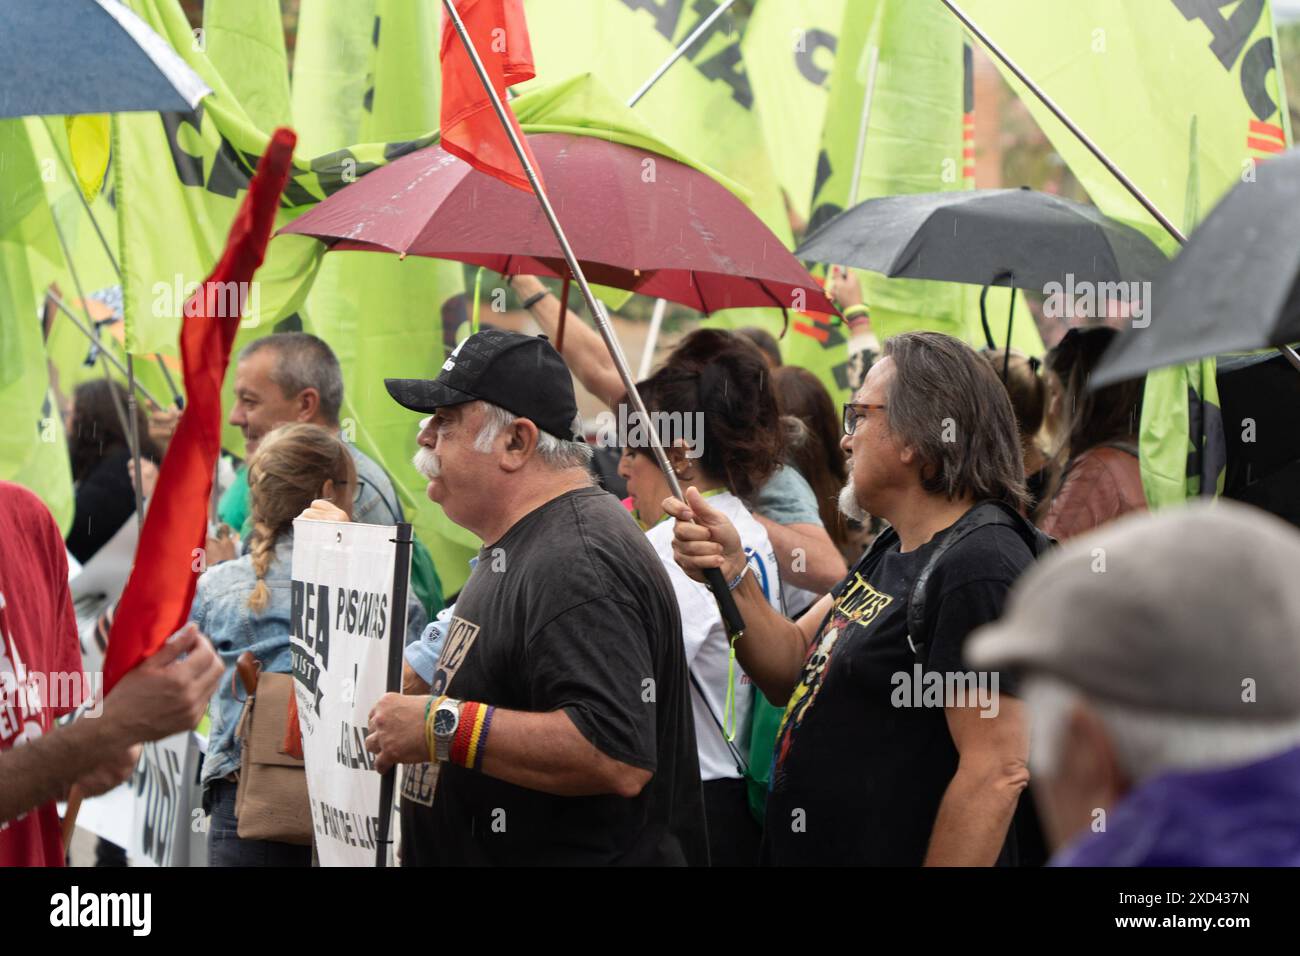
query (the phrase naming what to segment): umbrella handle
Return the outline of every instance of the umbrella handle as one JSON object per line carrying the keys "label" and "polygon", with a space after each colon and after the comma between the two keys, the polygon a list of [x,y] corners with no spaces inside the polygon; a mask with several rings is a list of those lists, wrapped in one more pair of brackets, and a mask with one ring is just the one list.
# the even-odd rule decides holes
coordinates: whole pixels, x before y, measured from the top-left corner
{"label": "umbrella handle", "polygon": [[1004,353],[1004,360],[1002,374],[1002,379],[1004,386],[1007,383],[1009,371],[1009,363],[1011,348],[1011,343],[1012,327],[1015,309],[1015,288],[1011,286],[1009,299],[1010,303]]}
{"label": "umbrella handle", "polygon": [[979,304],[981,321],[986,340],[987,346],[989,350],[994,350],[996,347],[987,315],[986,301],[991,286],[986,284],[981,292]]}
{"label": "umbrella handle", "polygon": [[737,637],[745,633],[745,624],[726,581],[720,569],[716,568],[704,569],[706,581],[717,603],[729,636]]}

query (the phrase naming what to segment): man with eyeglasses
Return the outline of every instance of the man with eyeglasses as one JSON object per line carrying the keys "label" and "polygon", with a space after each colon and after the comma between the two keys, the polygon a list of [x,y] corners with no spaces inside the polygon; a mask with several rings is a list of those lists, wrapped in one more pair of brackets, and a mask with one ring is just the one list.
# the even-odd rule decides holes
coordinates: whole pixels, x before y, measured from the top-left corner
{"label": "man with eyeglasses", "polygon": [[731,584],[747,630],[735,644],[738,661],[770,701],[786,708],[776,743],[766,817],[763,860],[771,864],[1012,865],[1042,861],[1041,837],[1026,798],[1028,733],[1023,710],[1004,674],[970,672],[962,651],[967,635],[999,616],[1011,586],[1046,540],[1019,515],[1025,500],[1023,465],[1014,416],[1005,391],[986,360],[951,336],[925,332],[894,336],[844,413],[842,446],[851,457],[851,477],[840,497],[841,510],[858,521],[875,514],[892,525],[840,583],[795,623],[765,606],[760,590],[742,574],[744,559],[735,530],[691,488],[685,503],[669,498],[664,508],[676,517],[674,549],[677,561],[692,577],[717,567]]}

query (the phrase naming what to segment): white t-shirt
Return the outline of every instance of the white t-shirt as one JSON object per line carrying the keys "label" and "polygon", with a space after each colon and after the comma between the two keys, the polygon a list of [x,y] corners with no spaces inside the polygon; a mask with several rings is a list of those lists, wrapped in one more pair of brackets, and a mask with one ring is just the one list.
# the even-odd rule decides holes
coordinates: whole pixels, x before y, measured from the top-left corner
{"label": "white t-shirt", "polygon": [[[688,577],[675,561],[672,550],[673,522],[666,519],[647,532],[647,537],[665,565],[679,604],[687,666],[706,693],[712,713],[726,726],[725,703],[726,699],[729,641],[715,600],[707,586]],[[782,612],[781,583],[775,554],[764,527],[754,519],[739,498],[726,491],[709,497],[707,503],[725,514],[738,531],[754,574],[773,608]],[[701,777],[702,781],[740,777],[737,766],[718,725],[701,700],[699,691],[690,683]],[[757,691],[736,662],[735,731],[734,745],[747,762],[752,698]]]}

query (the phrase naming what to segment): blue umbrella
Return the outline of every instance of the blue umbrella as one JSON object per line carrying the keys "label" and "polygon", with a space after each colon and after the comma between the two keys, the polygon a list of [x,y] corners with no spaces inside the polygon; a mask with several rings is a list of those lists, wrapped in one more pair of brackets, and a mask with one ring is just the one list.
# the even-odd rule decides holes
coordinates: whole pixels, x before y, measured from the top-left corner
{"label": "blue umbrella", "polygon": [[6,75],[0,86],[0,118],[34,115],[86,114],[135,111],[190,112],[211,90],[166,41],[117,0],[0,0],[0,60]]}

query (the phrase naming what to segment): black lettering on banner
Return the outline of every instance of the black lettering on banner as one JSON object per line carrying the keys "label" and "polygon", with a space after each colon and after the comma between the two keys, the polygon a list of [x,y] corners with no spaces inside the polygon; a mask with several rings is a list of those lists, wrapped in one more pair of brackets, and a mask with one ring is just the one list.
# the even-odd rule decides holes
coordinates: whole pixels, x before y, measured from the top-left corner
{"label": "black lettering on banner", "polygon": [[319,717],[323,692],[318,685],[321,670],[329,668],[329,638],[330,628],[329,587],[291,579],[291,671],[296,681],[302,685],[312,697],[315,714]]}
{"label": "black lettering on banner", "polygon": [[[694,59],[706,48],[714,35],[724,28],[729,39],[734,31],[734,21],[729,13],[714,20],[697,40],[688,56]],[[696,16],[695,22],[682,32],[681,40],[692,34],[716,11],[718,4],[715,0],[693,0],[692,8]]]}
{"label": "black lettering on banner", "polygon": [[1262,121],[1269,119],[1278,109],[1278,105],[1268,92],[1267,81],[1269,73],[1275,70],[1277,65],[1272,38],[1264,36],[1252,46],[1243,59],[1241,69],[1241,86],[1248,105],[1257,118]]}
{"label": "black lettering on banner", "polygon": [[656,30],[669,42],[673,41],[676,31],[677,24],[681,14],[684,0],[621,0],[629,11],[645,10],[651,13]]}
{"label": "black lettering on banner", "polygon": [[315,610],[311,606],[310,600],[312,585],[308,584],[308,620],[311,620],[314,614],[317,625],[314,643],[314,651],[319,658],[323,669],[329,669],[329,656],[330,636],[328,606],[329,602],[329,587],[325,585],[316,586],[318,600]]}
{"label": "black lettering on banner", "polygon": [[752,109],[754,95],[743,64],[739,41],[729,44],[708,60],[697,64],[699,71],[710,80],[720,80],[728,84],[732,90],[732,98],[745,109]]}
{"label": "black lettering on banner", "polygon": [[828,32],[820,29],[811,29],[804,32],[803,48],[795,52],[795,61],[800,74],[810,82],[819,87],[825,85],[830,75],[830,67],[822,67],[816,61],[817,52],[823,49],[828,50],[832,62],[837,49],[837,38]]}
{"label": "black lettering on banner", "polygon": [[203,164],[202,157],[187,152],[181,148],[179,141],[179,130],[182,123],[190,126],[196,133],[200,132],[203,110],[201,103],[193,113],[161,112],[159,114],[168,142],[174,165],[179,180],[183,185],[203,187],[204,183]]}
{"label": "black lettering on banner", "polygon": [[291,580],[291,640],[305,644],[303,623],[304,609],[304,582],[297,580]]}
{"label": "black lettering on banner", "polygon": [[182,774],[176,754],[156,743],[146,744],[130,783],[137,796],[144,799],[144,816],[142,830],[142,849],[156,865],[166,865],[174,840],[176,810]]}
{"label": "black lettering on banner", "polygon": [[327,198],[373,169],[378,168],[376,164],[358,162],[351,150],[344,149],[311,159],[311,172],[314,173],[322,191]]}
{"label": "black lettering on banner", "polygon": [[364,815],[345,810],[317,800],[317,807],[321,824],[318,829],[323,835],[345,844],[363,849],[371,849],[375,848],[378,829],[378,818],[370,815]]}
{"label": "black lettering on banner", "polygon": [[213,163],[207,186],[208,191],[232,199],[236,198],[241,191],[246,190],[260,157],[255,154],[242,153],[223,137]]}
{"label": "black lettering on banner", "polygon": [[[1200,19],[1210,31],[1213,37],[1210,48],[1226,70],[1231,71],[1257,24],[1264,9],[1265,0],[1173,0],[1174,5],[1187,20]],[[1230,16],[1225,19],[1221,8],[1238,4]]]}
{"label": "black lettering on banner", "polygon": [[[439,136],[435,133],[413,140],[389,142],[384,145],[384,158],[386,162],[390,162],[405,155],[431,145]],[[372,164],[365,166],[366,170],[377,167]],[[360,170],[357,175],[361,175]]]}
{"label": "black lettering on banner", "polygon": [[365,747],[365,729],[345,722],[341,722],[340,731],[340,742],[336,752],[336,760],[339,765],[354,770],[374,770],[373,756]]}
{"label": "black lettering on banner", "polygon": [[810,217],[807,232],[811,234],[824,223],[835,217],[842,211],[842,207],[837,204],[828,202],[822,203],[817,202],[823,188],[834,173],[828,152],[824,147],[819,153],[813,193],[814,201],[814,207]]}

